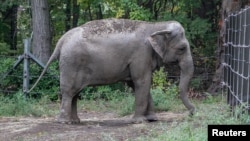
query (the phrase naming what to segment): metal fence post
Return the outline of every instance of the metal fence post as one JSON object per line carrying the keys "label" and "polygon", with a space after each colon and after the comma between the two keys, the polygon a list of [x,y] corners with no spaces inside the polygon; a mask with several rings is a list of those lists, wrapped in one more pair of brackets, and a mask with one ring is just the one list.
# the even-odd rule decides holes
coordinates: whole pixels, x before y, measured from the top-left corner
{"label": "metal fence post", "polygon": [[30,42],[30,38],[26,39],[23,40],[24,46],[24,64],[23,68],[24,66],[23,71],[23,91],[25,96],[27,96],[29,88],[29,56]]}

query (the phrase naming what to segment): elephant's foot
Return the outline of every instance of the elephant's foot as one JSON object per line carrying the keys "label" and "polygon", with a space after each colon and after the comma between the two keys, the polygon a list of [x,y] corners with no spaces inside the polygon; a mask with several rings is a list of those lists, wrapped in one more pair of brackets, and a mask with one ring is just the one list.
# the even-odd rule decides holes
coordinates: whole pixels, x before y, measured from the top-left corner
{"label": "elephant's foot", "polygon": [[132,119],[132,123],[138,124],[147,122],[147,118],[144,116],[134,116]]}
{"label": "elephant's foot", "polygon": [[154,114],[149,114],[145,116],[134,116],[132,120],[132,122],[137,124],[147,122],[153,122],[158,120],[157,116]]}
{"label": "elephant's foot", "polygon": [[156,115],[152,113],[153,114],[150,114],[146,115],[146,117],[147,121],[151,122],[158,121],[158,119]]}
{"label": "elephant's foot", "polygon": [[56,120],[58,123],[67,124],[76,124],[80,123],[80,119],[78,117],[70,118],[63,116],[59,115],[61,116],[58,116]]}

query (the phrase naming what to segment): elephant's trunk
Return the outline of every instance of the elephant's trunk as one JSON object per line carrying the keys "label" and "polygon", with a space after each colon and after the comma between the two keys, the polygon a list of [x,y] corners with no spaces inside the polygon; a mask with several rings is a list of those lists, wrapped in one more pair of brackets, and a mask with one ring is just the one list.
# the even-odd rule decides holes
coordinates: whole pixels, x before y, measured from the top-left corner
{"label": "elephant's trunk", "polygon": [[191,56],[190,54],[190,56],[186,58],[181,60],[179,63],[179,65],[181,69],[180,81],[179,86],[180,93],[180,97],[182,101],[185,106],[189,111],[191,115],[195,112],[195,108],[193,104],[189,101],[188,96],[188,89],[190,81],[193,75],[194,69],[193,60]]}

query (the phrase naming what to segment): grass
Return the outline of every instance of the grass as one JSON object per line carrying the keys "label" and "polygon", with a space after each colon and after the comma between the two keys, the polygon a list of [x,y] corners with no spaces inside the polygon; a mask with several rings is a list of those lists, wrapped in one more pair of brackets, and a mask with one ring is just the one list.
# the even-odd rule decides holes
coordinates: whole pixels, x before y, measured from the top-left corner
{"label": "grass", "polygon": [[59,109],[55,109],[54,107],[55,104],[50,101],[48,97],[45,96],[38,100],[30,98],[27,98],[20,92],[10,97],[5,97],[1,95],[0,96],[0,116],[33,116],[38,117],[47,116],[51,116],[58,112],[56,111]]}
{"label": "grass", "polygon": [[180,141],[206,141],[207,139],[207,126],[213,124],[219,124],[219,125],[223,124],[227,125],[236,124],[245,124],[249,121],[250,117],[249,115],[244,115],[240,118],[233,116],[229,109],[229,108],[225,101],[225,96],[218,96],[216,97],[210,97],[206,99],[201,101],[199,100],[194,101],[197,108],[197,110],[196,114],[192,117],[187,117],[181,122],[175,122],[161,123],[160,126],[155,126],[152,130],[150,134],[151,135],[139,137],[135,140],[138,141],[160,141],[164,140],[175,141],[173,140]]}
{"label": "grass", "polygon": [[[111,96],[107,99],[109,100],[98,99],[94,99],[90,100],[86,99],[81,100],[79,103],[80,108],[88,110],[99,111],[112,111],[117,113],[118,115],[123,116],[134,113],[134,95],[129,92],[123,92],[117,91],[114,93],[110,94]],[[159,88],[152,89],[151,92],[154,103],[155,109],[157,111],[166,111],[170,110],[172,111],[176,111],[184,107],[181,103],[180,99],[177,98],[178,89],[177,86],[173,85],[166,90],[163,90]],[[108,94],[103,94],[106,95]]]}
{"label": "grass", "polygon": [[[248,115],[243,115],[239,117],[232,116],[229,107],[226,103],[226,96],[222,95],[217,96],[208,96],[202,100],[191,100],[196,106],[197,110],[194,116],[190,117],[186,117],[183,121],[164,122],[160,122],[152,127],[149,133],[145,136],[139,136],[132,141],[161,141],[165,140],[170,141],[207,141],[207,126],[213,124],[249,124],[250,116]],[[129,95],[121,99],[116,101],[116,100],[107,103],[106,102],[94,101],[88,101],[91,103],[86,103],[87,107],[90,109],[101,111],[110,111],[110,110],[122,113],[121,115],[126,114],[131,114],[133,111],[133,96]],[[176,95],[167,95],[160,90],[154,89],[156,90],[152,90],[152,93],[157,111],[169,110],[172,112],[181,112],[186,111],[186,109]],[[108,140],[115,140],[115,138],[111,138],[115,135],[104,134]],[[169,89],[170,93],[175,90],[170,90]]]}
{"label": "grass", "polygon": [[[226,103],[226,96],[222,95],[217,96],[209,96],[202,100],[197,100],[193,99],[192,101],[196,106],[197,110],[194,116],[190,117],[185,117],[183,121],[163,122],[158,122],[149,129],[150,131],[147,135],[139,136],[132,140],[141,141],[158,141],[167,140],[171,141],[175,140],[180,141],[203,141],[207,140],[207,126],[210,124],[244,124],[249,123],[250,119],[250,115],[245,115],[238,117],[233,116],[229,109],[229,107]],[[25,99],[20,92],[11,98],[0,96],[0,116],[39,116],[37,117],[46,116],[55,116],[59,111],[59,102],[51,102],[48,97],[43,97],[39,100],[31,99]],[[78,111],[83,109],[93,111],[108,112],[109,111],[115,112],[121,116],[132,114],[134,111],[134,96],[130,93],[124,93],[117,91],[112,93],[108,99],[84,99],[79,101],[79,106]],[[151,92],[154,100],[155,108],[158,111],[184,112],[186,109],[178,98],[176,89],[174,86],[165,91],[160,90],[162,89],[153,89]],[[105,140],[115,140],[114,135],[107,133],[103,134]]]}

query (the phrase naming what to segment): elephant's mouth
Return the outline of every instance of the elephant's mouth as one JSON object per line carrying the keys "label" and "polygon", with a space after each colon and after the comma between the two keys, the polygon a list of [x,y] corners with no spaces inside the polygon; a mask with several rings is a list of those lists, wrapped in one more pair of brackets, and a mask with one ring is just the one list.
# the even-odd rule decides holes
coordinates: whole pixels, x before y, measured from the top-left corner
{"label": "elephant's mouth", "polygon": [[170,65],[174,65],[179,64],[179,60],[168,60],[163,63]]}

